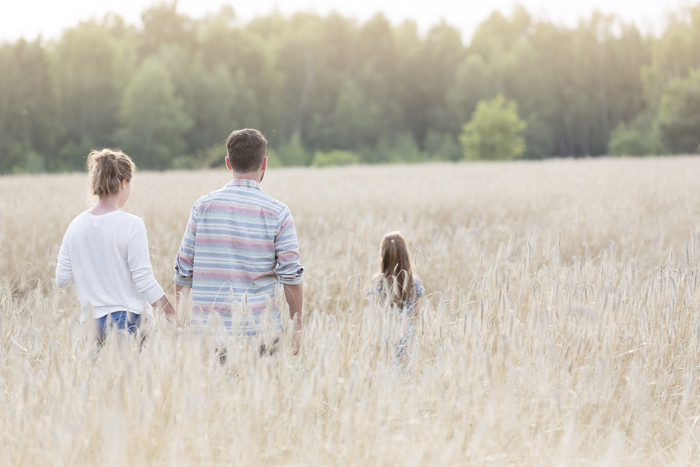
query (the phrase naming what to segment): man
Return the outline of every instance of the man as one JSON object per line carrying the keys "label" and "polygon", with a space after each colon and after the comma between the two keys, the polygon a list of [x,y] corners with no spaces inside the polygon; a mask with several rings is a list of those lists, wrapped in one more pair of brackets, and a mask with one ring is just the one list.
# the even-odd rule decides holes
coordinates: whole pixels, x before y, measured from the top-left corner
{"label": "man", "polygon": [[175,263],[175,287],[177,303],[192,290],[192,312],[191,325],[197,335],[213,333],[218,347],[223,339],[244,336],[256,338],[261,345],[261,352],[279,339],[283,324],[281,313],[281,283],[294,326],[294,353],[298,351],[302,329],[302,312],[303,296],[302,277],[303,269],[299,262],[298,245],[294,222],[288,207],[262,191],[260,184],[267,168],[267,141],[259,131],[254,129],[234,130],[227,139],[226,167],[233,172],[233,180],[221,189],[204,196],[195,203]]}

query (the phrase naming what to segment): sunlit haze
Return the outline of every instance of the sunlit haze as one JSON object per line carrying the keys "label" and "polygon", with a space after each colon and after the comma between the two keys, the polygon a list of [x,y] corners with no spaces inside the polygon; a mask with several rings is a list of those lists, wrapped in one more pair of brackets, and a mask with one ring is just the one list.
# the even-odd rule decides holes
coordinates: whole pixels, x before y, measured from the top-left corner
{"label": "sunlit haze", "polygon": [[[231,4],[241,22],[276,11],[287,14],[299,11],[312,11],[324,16],[333,10],[363,22],[378,12],[382,12],[391,22],[397,24],[407,19],[414,20],[422,33],[443,19],[461,30],[465,41],[469,40],[476,26],[495,10],[508,15],[517,3],[522,4],[533,16],[573,27],[579,19],[589,17],[594,10],[617,15],[627,21],[634,21],[643,31],[657,33],[662,29],[668,14],[679,10],[686,0],[648,0],[641,2],[637,0],[592,0],[577,2],[564,2],[560,0],[524,0],[517,2],[510,0],[492,0],[483,2],[446,0],[433,0],[429,2],[412,2],[385,0],[355,0],[351,2],[340,0],[259,0],[244,2],[227,2],[223,0],[181,0],[177,2],[179,12],[194,18],[217,12],[223,4]],[[21,1],[6,1],[0,10],[0,40],[13,41],[21,37],[31,40],[40,35],[45,39],[57,38],[63,30],[76,24],[81,20],[103,17],[108,12],[116,13],[132,24],[140,24],[140,13],[155,2],[148,0],[70,0],[66,2],[57,2],[53,0],[25,0]]]}

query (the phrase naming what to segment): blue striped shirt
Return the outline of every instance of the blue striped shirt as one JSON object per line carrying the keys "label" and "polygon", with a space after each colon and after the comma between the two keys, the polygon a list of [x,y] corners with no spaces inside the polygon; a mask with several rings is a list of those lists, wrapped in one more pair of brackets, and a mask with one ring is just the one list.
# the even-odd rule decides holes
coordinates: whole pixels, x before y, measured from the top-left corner
{"label": "blue striped shirt", "polygon": [[232,336],[239,335],[255,336],[267,332],[277,333],[283,328],[280,309],[284,308],[282,301],[281,284],[297,285],[301,283],[303,269],[300,264],[297,238],[293,219],[288,207],[262,191],[258,182],[251,180],[235,179],[219,190],[202,197],[194,204],[181,246],[175,261],[175,283],[192,288],[192,313],[191,324],[196,334],[204,333],[207,325],[214,327],[222,323],[216,335]]}

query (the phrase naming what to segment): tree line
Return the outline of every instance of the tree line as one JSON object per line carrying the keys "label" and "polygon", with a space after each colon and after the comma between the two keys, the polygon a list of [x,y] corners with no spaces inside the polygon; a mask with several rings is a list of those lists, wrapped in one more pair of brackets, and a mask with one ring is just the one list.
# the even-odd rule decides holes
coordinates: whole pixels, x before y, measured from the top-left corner
{"label": "tree line", "polygon": [[700,149],[700,4],[682,9],[669,18],[664,33],[654,37],[613,15],[593,14],[573,28],[535,19],[521,6],[508,15],[495,12],[480,24],[467,45],[458,29],[443,21],[422,35],[413,21],[392,25],[381,13],[362,23],[338,14],[297,13],[288,17],[275,12],[242,24],[228,5],[215,14],[195,19],[179,13],[175,3],[153,6],[142,13],[142,25],[133,26],[114,14],[80,23],[64,31],[58,39],[4,42],[0,48],[0,173],[81,170],[90,148],[116,145],[131,155],[142,169],[204,167],[222,163],[225,136],[234,128],[259,127],[270,140],[271,163],[282,165],[406,162],[478,158],[474,141],[483,139],[484,125],[473,121],[478,107],[498,125],[499,115],[484,105],[490,102],[508,110],[503,117],[518,134],[515,156],[528,158],[697,153]]}

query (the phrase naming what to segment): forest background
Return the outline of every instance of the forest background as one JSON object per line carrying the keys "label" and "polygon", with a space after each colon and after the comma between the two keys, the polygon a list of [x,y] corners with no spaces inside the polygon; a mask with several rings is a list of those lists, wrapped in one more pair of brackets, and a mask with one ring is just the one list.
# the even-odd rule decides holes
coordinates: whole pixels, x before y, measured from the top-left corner
{"label": "forest background", "polygon": [[[466,45],[458,29],[443,21],[421,35],[413,21],[392,25],[381,13],[364,22],[336,14],[297,13],[289,16],[273,13],[242,23],[231,6],[197,20],[177,12],[176,2],[145,9],[140,26],[131,25],[115,14],[77,24],[55,39],[20,40],[0,43],[0,173],[75,171],[83,169],[87,152],[93,147],[118,146],[131,155],[141,169],[197,168],[222,164],[225,138],[233,128],[254,127],[262,129],[270,141],[271,163],[278,165],[314,165],[459,160],[469,156],[468,130],[496,132],[507,123],[520,140],[508,154],[476,154],[476,158],[529,158],[700,153],[700,4],[683,7],[669,16],[665,29],[658,35],[647,34],[616,16],[594,13],[572,28],[533,18],[522,6],[505,15],[495,12],[480,24]],[[473,125],[479,103],[490,126]]]}

